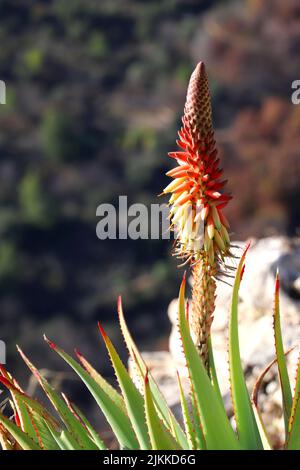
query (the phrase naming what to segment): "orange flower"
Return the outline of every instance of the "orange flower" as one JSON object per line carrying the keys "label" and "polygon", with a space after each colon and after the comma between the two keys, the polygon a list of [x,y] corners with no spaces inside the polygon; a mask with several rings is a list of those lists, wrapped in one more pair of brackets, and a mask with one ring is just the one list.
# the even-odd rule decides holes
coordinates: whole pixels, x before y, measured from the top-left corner
{"label": "orange flower", "polygon": [[183,125],[178,133],[179,137],[177,143],[179,150],[169,153],[169,156],[177,161],[178,166],[166,173],[174,180],[162,192],[172,194],[169,200],[172,226],[176,232],[178,256],[193,262],[199,260],[204,250],[207,254],[210,264],[214,266],[215,260],[224,260],[224,256],[229,253],[230,239],[227,231],[229,225],[223,213],[223,209],[231,198],[230,194],[222,192],[227,181],[222,179],[223,170],[219,166],[213,130],[210,96],[207,77],[204,64],[200,62],[196,67],[190,79],[182,121]]}
{"label": "orange flower", "polygon": [[222,191],[227,181],[222,179],[223,170],[219,166],[212,122],[211,104],[207,77],[204,65],[201,61],[195,69],[190,79],[182,121],[182,127],[179,132],[178,150],[168,155],[177,161],[178,166],[166,173],[174,180],[165,188],[164,193],[172,193],[169,201],[170,207],[170,217],[177,241],[176,254],[187,262],[191,262],[193,271],[191,330],[194,341],[208,373],[210,373],[209,356],[209,341],[212,321],[215,308],[216,284],[216,277],[225,265],[224,258],[230,254],[230,239],[227,231],[229,225],[223,213],[223,209],[231,198],[229,194]]}

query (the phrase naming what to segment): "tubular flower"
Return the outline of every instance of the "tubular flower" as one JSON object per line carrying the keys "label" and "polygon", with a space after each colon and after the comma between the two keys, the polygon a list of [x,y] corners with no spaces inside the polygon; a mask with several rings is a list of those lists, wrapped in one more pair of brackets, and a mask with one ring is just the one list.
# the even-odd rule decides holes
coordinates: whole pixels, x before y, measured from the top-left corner
{"label": "tubular flower", "polygon": [[230,194],[221,192],[226,183],[222,178],[223,170],[219,168],[219,163],[213,129],[210,96],[207,77],[204,65],[201,61],[195,69],[190,79],[182,121],[183,125],[178,133],[179,137],[177,143],[179,150],[169,153],[169,156],[177,161],[178,166],[166,173],[174,180],[164,189],[163,193],[172,193],[169,201],[172,226],[176,233],[177,243],[176,253],[179,257],[193,261],[199,260],[205,252],[209,258],[210,265],[214,265],[216,259],[224,260],[224,256],[228,254],[230,242],[227,230],[229,225],[222,211],[231,198]]}
{"label": "tubular flower", "polygon": [[223,192],[226,181],[222,179],[223,171],[219,166],[219,161],[214,136],[209,88],[204,64],[200,62],[196,67],[190,79],[182,121],[182,127],[178,133],[179,137],[177,141],[178,150],[168,153],[170,157],[176,161],[179,165],[166,173],[173,179],[171,183],[164,189],[163,193],[171,195],[169,200],[171,224],[177,241],[175,254],[186,262],[190,262],[193,267],[193,296],[191,325],[195,341],[205,364],[208,368],[208,344],[215,303],[215,292],[216,288],[215,277],[225,264],[224,260],[230,253],[230,241],[228,233],[229,224],[222,210],[231,198],[230,194]]}

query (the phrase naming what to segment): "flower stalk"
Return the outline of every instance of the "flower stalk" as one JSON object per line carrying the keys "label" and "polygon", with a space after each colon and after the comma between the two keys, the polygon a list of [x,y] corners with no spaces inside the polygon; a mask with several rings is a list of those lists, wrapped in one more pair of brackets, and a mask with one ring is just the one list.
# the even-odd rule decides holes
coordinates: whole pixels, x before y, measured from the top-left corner
{"label": "flower stalk", "polygon": [[208,345],[215,306],[216,276],[225,268],[225,257],[230,255],[230,239],[228,234],[229,224],[222,211],[231,198],[230,194],[222,192],[227,181],[222,179],[223,171],[219,165],[212,121],[211,102],[208,81],[204,65],[201,61],[196,67],[189,82],[182,121],[182,127],[178,133],[179,137],[177,141],[178,151],[170,152],[169,156],[177,161],[178,166],[166,173],[174,180],[163,190],[165,194],[171,194],[169,201],[171,222],[177,241],[175,253],[184,263],[190,263],[193,271],[192,306],[191,326],[193,337],[199,353],[208,371]]}

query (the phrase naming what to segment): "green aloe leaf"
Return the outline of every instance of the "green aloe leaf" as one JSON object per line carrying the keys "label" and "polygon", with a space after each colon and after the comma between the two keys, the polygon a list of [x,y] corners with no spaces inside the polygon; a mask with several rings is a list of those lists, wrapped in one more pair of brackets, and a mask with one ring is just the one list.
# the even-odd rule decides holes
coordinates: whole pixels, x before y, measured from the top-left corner
{"label": "green aloe leaf", "polygon": [[143,388],[146,374],[148,373],[148,379],[154,402],[156,406],[160,416],[164,422],[165,426],[175,431],[175,435],[179,442],[181,447],[185,449],[188,445],[187,439],[180,425],[171,411],[166,401],[150,372],[147,372],[147,367],[127,327],[123,311],[121,297],[118,297],[118,312],[120,325],[123,336],[130,355],[135,367],[136,373],[136,378],[139,383],[141,388]]}
{"label": "green aloe leaf", "polygon": [[195,437],[195,433],[189,412],[186,397],[185,397],[181,381],[179,374],[177,373],[180,396],[181,406],[185,429],[188,442],[189,449],[191,450],[195,450],[197,449],[197,445]]}
{"label": "green aloe leaf", "polygon": [[289,417],[288,434],[286,444],[286,448],[290,450],[300,450],[300,431],[299,433],[300,425],[300,357],[299,357],[297,369],[296,380],[294,394],[293,398],[290,419]]}
{"label": "green aloe leaf", "polygon": [[295,403],[290,420],[290,429],[285,447],[289,450],[300,450],[300,435],[299,431],[300,421],[300,392],[295,399],[294,397]]}
{"label": "green aloe leaf", "polygon": [[20,348],[17,348],[22,358],[43,389],[49,399],[62,420],[70,433],[77,440],[78,444],[88,450],[97,450],[98,448],[94,442],[89,436],[85,429],[71,412],[66,404],[63,400],[54,389],[50,385],[44,377],[43,378],[36,368],[29,360]]}
{"label": "green aloe leaf", "polygon": [[117,379],[123,395],[127,410],[130,419],[137,438],[139,442],[141,449],[146,450],[151,448],[151,446],[146,424],[144,410],[144,401],[143,397],[137,389],[123,364],[112,343],[99,322],[99,329],[109,354]]}
{"label": "green aloe leaf", "polygon": [[40,447],[42,442],[35,421],[34,423],[33,413],[26,406],[24,402],[11,392],[13,399],[14,405],[20,421],[20,425],[21,429],[33,439]]}
{"label": "green aloe leaf", "polygon": [[191,404],[192,412],[194,427],[196,444],[196,448],[200,450],[206,450],[207,448],[206,442],[204,437],[202,425],[199,412],[199,409],[196,398],[195,392],[192,388],[191,395]]}
{"label": "green aloe leaf", "polygon": [[214,388],[219,399],[220,403],[223,403],[222,395],[220,389],[215,366],[214,357],[213,353],[212,340],[211,336],[210,335],[208,342],[209,365],[209,370],[212,384]]}
{"label": "green aloe leaf", "polygon": [[[12,389],[10,389],[11,396],[12,396],[14,412],[15,412],[15,416],[17,415],[20,422],[20,428],[28,435],[40,446],[41,442],[36,426],[33,425],[33,418],[32,414],[26,406],[24,402],[18,398],[17,394],[14,393]],[[0,380],[1,382],[1,377]]]}
{"label": "green aloe leaf", "polygon": [[54,426],[58,426],[57,422],[43,406],[36,400],[30,397],[18,388],[15,383],[8,379],[9,375],[0,377],[0,382],[7,387],[11,394],[18,414],[22,431],[23,431],[37,443],[41,448],[49,450],[55,450],[58,448],[56,444],[45,425],[43,421],[48,421]]}
{"label": "green aloe leaf", "polygon": [[0,412],[0,422],[4,427],[13,437],[16,440],[23,450],[41,450],[41,447],[29,436],[24,432],[14,423],[6,417]]}
{"label": "green aloe leaf", "polygon": [[206,445],[208,450],[237,450],[241,448],[237,438],[230,424],[225,411],[224,406],[220,403],[219,398],[210,380],[191,337],[185,313],[185,275],[181,285],[179,296],[179,328],[181,335],[182,343],[185,355],[195,401],[199,415]]}
{"label": "green aloe leaf", "polygon": [[126,413],[126,406],[124,402],[123,398],[120,393],[108,383],[100,373],[93,368],[93,367],[79,351],[75,349],[75,353],[78,359],[84,368],[95,381],[115,403],[117,407],[122,411],[120,412]]}
{"label": "green aloe leaf", "polygon": [[33,411],[32,416],[38,437],[39,442],[41,447],[45,450],[59,450],[59,447],[57,443],[50,432],[48,427],[47,425],[47,421],[40,416],[37,412]]}
{"label": "green aloe leaf", "polygon": [[273,322],[274,329],[275,345],[278,368],[280,380],[282,394],[283,410],[286,434],[287,436],[288,430],[288,425],[292,407],[292,395],[290,382],[288,374],[286,362],[283,345],[281,325],[280,318],[280,305],[279,292],[280,284],[279,275],[277,271],[275,284],[274,305],[274,324]]}
{"label": "green aloe leaf", "polygon": [[0,381],[10,392],[13,402],[14,406],[15,414],[17,414],[20,422],[20,426],[23,431],[39,444],[37,437],[37,431],[33,425],[33,419],[25,405],[18,397],[18,395],[15,391],[24,393],[22,391],[13,378],[2,366],[1,371]]}
{"label": "green aloe leaf", "polygon": [[144,390],[145,402],[145,409],[146,419],[149,431],[150,438],[153,451],[154,450],[176,450],[180,449],[180,447],[172,435],[168,431],[163,424],[158,415],[156,409],[152,396],[151,390],[149,385],[148,374],[146,374],[145,379],[145,386]]}
{"label": "green aloe leaf", "polygon": [[1,449],[4,450],[10,451],[14,450],[18,450],[15,448],[19,445],[13,442],[11,436],[5,427],[1,424],[0,425],[0,441]]}
{"label": "green aloe leaf", "polygon": [[73,437],[71,433],[66,430],[63,430],[59,431],[55,430],[53,426],[51,426],[49,422],[47,425],[49,432],[50,433],[60,449],[61,450],[87,450],[80,446],[77,440]]}
{"label": "green aloe leaf", "polygon": [[47,421],[51,422],[54,426],[58,426],[57,422],[45,408],[36,400],[30,397],[26,394],[18,389],[13,383],[4,377],[0,377],[0,382],[7,387],[7,388],[18,400],[20,402],[27,406],[38,413]]}
{"label": "green aloe leaf", "polygon": [[246,449],[262,449],[263,447],[257,424],[247,388],[243,371],[240,354],[238,328],[238,311],[239,289],[244,270],[246,254],[250,245],[248,244],[241,258],[237,270],[233,290],[231,312],[229,326],[229,365],[231,392],[235,417],[237,426],[237,430],[242,447]]}
{"label": "green aloe leaf", "polygon": [[72,408],[72,409],[76,415],[80,420],[88,431],[95,443],[101,451],[102,450],[107,450],[107,448],[95,429],[94,429],[90,423],[75,404],[71,404],[64,394],[61,395],[65,398],[64,399],[68,401],[68,406]]}
{"label": "green aloe leaf", "polygon": [[277,359],[275,358],[266,366],[259,376],[254,385],[253,390],[251,396],[251,400],[253,404],[255,416],[257,421],[264,448],[266,450],[271,450],[272,446],[268,435],[266,430],[265,425],[260,412],[258,404],[258,397],[261,386],[265,376],[269,371],[273,365],[277,362]]}
{"label": "green aloe leaf", "polygon": [[100,386],[91,377],[86,370],[81,367],[75,360],[55,344],[44,337],[50,347],[73,369],[87,387],[105,416],[122,448],[133,449],[138,449],[139,445],[134,432],[130,421],[127,415],[123,413],[116,407],[114,402]]}

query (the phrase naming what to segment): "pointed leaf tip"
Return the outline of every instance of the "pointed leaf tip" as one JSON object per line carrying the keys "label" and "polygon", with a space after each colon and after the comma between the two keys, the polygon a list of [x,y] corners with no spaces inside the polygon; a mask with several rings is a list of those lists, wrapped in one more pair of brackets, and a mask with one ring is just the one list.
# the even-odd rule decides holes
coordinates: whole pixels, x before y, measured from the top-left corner
{"label": "pointed leaf tip", "polygon": [[83,357],[83,356],[80,351],[76,348],[74,350],[75,355],[79,358],[77,359],[79,359]]}
{"label": "pointed leaf tip", "polygon": [[119,316],[122,311],[122,298],[120,294],[117,299],[117,305],[118,315],[119,313]]}
{"label": "pointed leaf tip", "polygon": [[244,249],[243,257],[245,257],[251,245],[251,240],[249,240],[246,244],[246,245]]}
{"label": "pointed leaf tip", "polygon": [[106,338],[107,336],[101,324],[100,323],[99,321],[98,323],[98,327],[101,334],[104,340]]}
{"label": "pointed leaf tip", "polygon": [[280,280],[278,268],[276,272],[275,283],[275,294],[277,295],[279,293],[280,285]]}
{"label": "pointed leaf tip", "polygon": [[39,373],[37,369],[31,364],[29,360],[25,354],[21,349],[21,348],[17,346],[18,353],[19,353],[22,359],[29,368],[36,379],[40,384],[41,382],[41,378]]}
{"label": "pointed leaf tip", "polygon": [[50,348],[54,350],[57,349],[57,345],[55,343],[48,339],[46,335],[44,333],[43,337],[45,341],[46,341]]}

